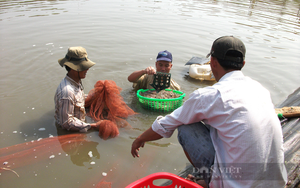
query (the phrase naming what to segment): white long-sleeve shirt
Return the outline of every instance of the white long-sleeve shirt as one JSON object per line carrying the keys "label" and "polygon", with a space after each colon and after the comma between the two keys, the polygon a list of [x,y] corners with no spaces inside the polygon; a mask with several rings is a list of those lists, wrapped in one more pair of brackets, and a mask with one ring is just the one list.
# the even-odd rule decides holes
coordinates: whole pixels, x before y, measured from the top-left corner
{"label": "white long-sleeve shirt", "polygon": [[90,124],[86,123],[85,122],[86,111],[84,106],[85,102],[85,97],[84,92],[81,85],[74,81],[70,77],[66,76],[61,82],[57,88],[54,99],[55,105],[55,115],[56,123],[64,129],[75,131],[85,132],[91,128]]}
{"label": "white long-sleeve shirt", "polygon": [[[199,89],[190,94],[189,99],[179,108],[172,113],[164,117],[159,116],[152,125],[152,129],[157,133],[164,137],[170,137],[178,126],[202,121],[210,125],[210,134],[216,152],[214,162],[212,178],[210,183],[210,187],[226,187],[234,187],[238,188],[255,187],[283,187],[287,180],[287,176],[284,164],[283,139],[282,131],[280,123],[274,109],[269,92],[257,82],[243,75],[242,71],[233,71],[226,74],[215,85],[208,87]],[[229,173],[233,176],[228,177],[228,173],[224,173],[231,165],[234,169]]]}

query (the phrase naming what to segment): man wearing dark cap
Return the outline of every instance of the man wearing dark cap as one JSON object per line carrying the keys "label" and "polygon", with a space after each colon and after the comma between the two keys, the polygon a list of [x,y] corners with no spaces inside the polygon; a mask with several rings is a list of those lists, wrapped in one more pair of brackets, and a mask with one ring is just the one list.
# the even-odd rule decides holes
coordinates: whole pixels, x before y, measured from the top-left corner
{"label": "man wearing dark cap", "polygon": [[[149,84],[153,83],[154,76],[153,76],[156,72],[169,73],[172,67],[172,54],[166,50],[158,53],[156,60],[155,67],[156,65],[156,69],[151,66],[148,67],[142,70],[136,71],[133,72],[133,73],[128,76],[128,81],[133,82],[133,87],[135,91],[139,90],[140,89],[150,89],[154,88]],[[175,90],[180,90],[180,86],[171,78],[170,87],[168,88]]]}
{"label": "man wearing dark cap", "polygon": [[91,128],[98,129],[95,123],[90,124],[85,122],[86,111],[84,106],[85,102],[85,96],[81,79],[84,79],[89,68],[96,64],[88,59],[87,53],[84,47],[70,47],[65,57],[58,60],[61,67],[65,67],[68,72],[66,76],[61,82],[57,88],[54,99],[55,105],[55,113],[56,125],[64,129],[71,131],[86,132]]}
{"label": "man wearing dark cap", "polygon": [[[197,182],[205,187],[211,187],[215,188],[226,187],[242,188],[255,187],[284,187],[287,180],[286,170],[284,164],[283,137],[280,123],[274,110],[274,106],[271,100],[270,93],[262,85],[248,77],[244,76],[241,70],[245,63],[245,56],[246,50],[242,41],[235,37],[231,36],[224,36],[215,40],[209,53],[211,69],[215,77],[218,82],[212,86],[198,89],[192,93],[182,106],[164,117],[159,115],[150,128],[140,135],[132,144],[131,152],[134,157],[139,157],[139,149],[144,146],[144,142],[170,137],[176,128],[178,128],[178,139],[188,159],[194,167],[194,171],[202,180]],[[196,179],[192,175],[186,179]]]}

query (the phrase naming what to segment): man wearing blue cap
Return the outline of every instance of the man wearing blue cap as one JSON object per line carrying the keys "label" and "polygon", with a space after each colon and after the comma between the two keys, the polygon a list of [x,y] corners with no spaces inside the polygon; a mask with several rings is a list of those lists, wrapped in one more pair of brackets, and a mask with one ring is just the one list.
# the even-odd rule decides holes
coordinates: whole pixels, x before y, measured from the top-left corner
{"label": "man wearing blue cap", "polygon": [[[150,89],[154,88],[149,84],[153,83],[154,76],[153,76],[156,72],[169,73],[172,67],[172,54],[166,50],[158,53],[155,64],[156,66],[156,70],[154,67],[150,66],[142,70],[136,71],[135,71],[127,77],[129,82],[133,82],[133,87],[136,91],[140,89]],[[171,78],[170,87],[168,88],[175,90],[180,90],[180,86]]]}
{"label": "man wearing blue cap", "polygon": [[[271,99],[269,91],[256,81],[244,75],[241,70],[245,64],[245,56],[246,50],[242,41],[236,37],[230,36],[224,36],[215,40],[209,54],[211,63],[210,64],[213,73],[218,83],[208,87],[196,89],[182,105],[170,114],[165,116],[158,116],[150,128],[136,138],[132,144],[131,153],[134,157],[139,157],[139,153],[140,147],[144,147],[145,142],[170,137],[177,128],[178,132],[178,140],[182,147],[187,157],[193,166],[195,171],[202,180],[196,182],[205,187],[216,188],[241,188],[264,187],[280,188],[284,187],[287,181],[287,175],[284,163],[283,136],[280,122],[274,110],[274,106]],[[186,179],[196,179],[192,175]]]}

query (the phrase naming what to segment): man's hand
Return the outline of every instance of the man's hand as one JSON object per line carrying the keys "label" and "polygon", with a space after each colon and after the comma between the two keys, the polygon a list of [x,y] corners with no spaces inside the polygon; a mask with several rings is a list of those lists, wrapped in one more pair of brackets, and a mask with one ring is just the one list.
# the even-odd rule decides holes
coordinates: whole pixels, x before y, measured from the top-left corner
{"label": "man's hand", "polygon": [[152,130],[151,126],[150,128],[143,133],[137,138],[136,138],[132,144],[131,153],[133,157],[139,157],[139,154],[138,154],[140,147],[144,147],[145,142],[150,141],[157,140],[162,138],[162,136]]}
{"label": "man's hand", "polygon": [[148,67],[144,69],[136,71],[135,71],[128,76],[128,81],[131,82],[136,82],[142,75],[147,74],[152,75],[156,73],[156,69],[150,66],[151,67]]}
{"label": "man's hand", "polygon": [[98,131],[99,131],[99,127],[101,122],[103,121],[101,120],[96,123],[92,123],[90,124],[92,129],[94,129]]}
{"label": "man's hand", "polygon": [[156,73],[156,71],[154,67],[150,66],[151,67],[146,67],[148,68],[144,69],[144,74],[152,75]]}
{"label": "man's hand", "polygon": [[145,142],[141,142],[139,139],[138,137],[137,140],[136,138],[132,144],[131,151],[132,156],[135,157],[139,157],[138,151],[140,150],[140,147],[144,147]]}

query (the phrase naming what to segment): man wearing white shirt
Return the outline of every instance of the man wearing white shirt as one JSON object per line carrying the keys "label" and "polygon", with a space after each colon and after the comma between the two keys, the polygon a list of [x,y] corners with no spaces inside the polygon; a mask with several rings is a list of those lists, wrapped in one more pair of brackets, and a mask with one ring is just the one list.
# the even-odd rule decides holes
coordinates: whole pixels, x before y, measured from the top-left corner
{"label": "man wearing white shirt", "polygon": [[211,63],[210,64],[213,74],[218,82],[212,86],[198,89],[192,93],[184,104],[169,115],[157,117],[152,126],[137,138],[132,144],[131,152],[134,157],[139,157],[138,151],[140,147],[143,147],[145,142],[170,137],[176,128],[178,128],[178,139],[184,150],[188,159],[199,172],[202,172],[203,177],[202,185],[209,187],[234,187],[238,188],[243,187],[284,187],[287,180],[286,170],[284,164],[283,137],[280,123],[276,115],[269,91],[265,89],[262,85],[248,77],[244,76],[241,70],[245,63],[245,56],[246,50],[242,41],[232,36],[224,36],[215,40],[209,54]]}

